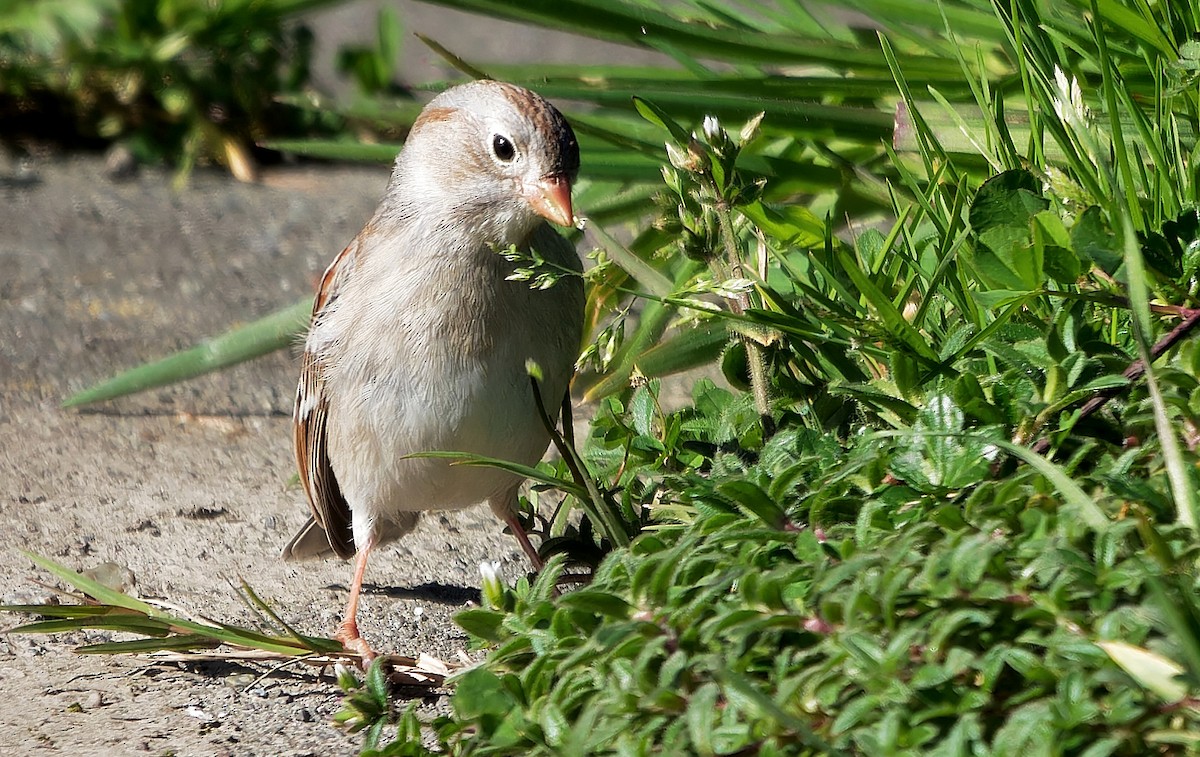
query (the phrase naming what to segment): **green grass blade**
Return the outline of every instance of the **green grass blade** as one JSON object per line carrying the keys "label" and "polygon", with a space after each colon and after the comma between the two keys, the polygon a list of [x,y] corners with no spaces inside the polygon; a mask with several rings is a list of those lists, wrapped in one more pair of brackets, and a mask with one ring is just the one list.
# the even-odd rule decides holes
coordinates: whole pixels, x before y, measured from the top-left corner
{"label": "green grass blade", "polygon": [[74,407],[112,399],[192,378],[267,354],[294,344],[307,327],[313,300],[306,299],[244,326],[163,359],[134,368],[72,396],[63,403],[64,407]]}
{"label": "green grass blade", "polygon": [[695,368],[715,360],[729,342],[729,329],[724,322],[714,320],[695,327],[682,330],[676,335],[643,352],[637,360],[638,367],[642,374],[651,378],[664,376]]}
{"label": "green grass blade", "polygon": [[883,293],[860,267],[851,255],[844,250],[839,250],[836,255],[841,266],[870,305],[886,329],[889,336],[905,346],[915,355],[933,364],[938,362],[937,354],[915,327],[907,321],[892,301]]}
{"label": "green grass blade", "polygon": [[1122,218],[1124,238],[1124,260],[1128,283],[1135,338],[1145,369],[1144,376],[1152,403],[1155,426],[1168,476],[1179,523],[1195,531],[1200,523],[1200,512],[1197,508],[1196,493],[1192,475],[1192,468],[1184,458],[1175,427],[1168,414],[1167,406],[1159,385],[1150,350],[1153,332],[1150,317],[1150,295],[1142,252],[1131,221],[1127,216]]}
{"label": "green grass blade", "polygon": [[[584,401],[594,401],[619,391],[628,385],[631,376],[642,354],[657,343],[675,310],[661,300],[648,300],[642,312],[638,326],[633,336],[626,340],[613,362],[613,366],[608,374],[595,379],[592,384],[584,387]],[[672,290],[680,288],[701,270],[703,263],[690,260],[678,270],[672,283]]]}
{"label": "green grass blade", "polygon": [[50,618],[79,618],[99,616],[122,612],[128,612],[122,608],[117,608],[107,605],[64,604],[60,605],[48,604],[42,605],[31,604],[27,605],[0,605],[0,612],[32,614]]}
{"label": "green grass blade", "polygon": [[154,614],[158,611],[151,605],[136,599],[85,576],[52,560],[30,552],[22,551],[25,556],[37,565],[88,596],[103,604],[119,607],[149,616]]}
{"label": "green grass blade", "polygon": [[468,453],[448,451],[430,451],[405,455],[400,459],[417,458],[449,459],[454,464],[491,467],[506,471],[530,480],[551,486],[580,498],[586,498],[588,494],[585,488],[571,481],[550,475],[534,467],[496,458]]}
{"label": "green grass blade", "polygon": [[[0,610],[46,615],[55,619],[29,623],[11,630],[19,632],[53,633],[93,629],[105,629],[173,639],[182,636],[209,639],[203,646],[226,644],[294,656],[316,653],[334,653],[342,651],[342,645],[334,640],[297,634],[294,638],[273,636],[226,624],[201,623],[174,616],[146,603],[103,585],[49,559],[30,553],[24,553],[33,562],[100,604],[73,606],[47,605],[19,605],[0,607]],[[120,647],[127,652],[133,647]]]}
{"label": "green grass blade", "polygon": [[180,634],[161,639],[142,639],[126,641],[99,643],[78,647],[74,651],[79,654],[109,655],[114,654],[144,654],[164,651],[185,652],[201,649],[210,649],[221,646],[221,642],[207,635],[201,634]]}
{"label": "green grass blade", "polygon": [[345,140],[317,139],[282,139],[262,141],[262,147],[296,155],[333,160],[356,162],[387,163],[393,160],[399,152],[403,145],[394,143],[364,143]]}
{"label": "green grass blade", "polygon": [[66,633],[92,629],[134,633],[152,637],[166,637],[172,633],[167,623],[140,615],[127,615],[123,618],[115,615],[106,615],[69,619],[35,621],[10,629],[9,633]]}
{"label": "green grass blade", "polygon": [[1057,488],[1067,502],[1075,506],[1088,526],[1099,533],[1105,531],[1110,525],[1109,519],[1094,501],[1058,466],[1046,458],[1025,447],[1003,440],[995,439],[987,442],[997,446],[1026,463],[1039,472]]}
{"label": "green grass blade", "polygon": [[[850,70],[882,73],[886,66],[877,50],[860,45],[844,43],[825,38],[785,34],[773,34],[730,27],[696,23],[650,6],[619,0],[526,0],[517,4],[501,0],[425,0],[430,3],[499,18],[534,24],[604,40],[654,49],[664,44],[701,58],[774,65],[813,63],[829,65],[839,71]],[[914,55],[909,65],[915,75],[957,72],[957,66],[945,60]]]}
{"label": "green grass blade", "polygon": [[671,295],[674,288],[671,279],[656,269],[613,237],[598,224],[592,223],[589,228],[610,258],[630,275],[651,294],[660,298],[665,298]]}
{"label": "green grass blade", "polygon": [[[264,601],[246,581],[242,580],[240,584],[241,591],[254,605],[282,628],[294,639],[309,648],[326,652],[337,652],[343,649],[341,642],[323,637],[314,637],[302,634],[280,617],[269,604]],[[224,628],[231,628],[223,625]]]}

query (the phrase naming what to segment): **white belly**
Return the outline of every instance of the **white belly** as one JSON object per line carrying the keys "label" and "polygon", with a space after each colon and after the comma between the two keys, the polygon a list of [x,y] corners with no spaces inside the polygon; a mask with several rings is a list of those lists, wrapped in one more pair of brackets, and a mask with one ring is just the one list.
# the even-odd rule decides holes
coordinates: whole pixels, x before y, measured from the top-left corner
{"label": "white belly", "polygon": [[[517,477],[494,468],[453,464],[449,460],[407,457],[415,453],[433,451],[464,452],[532,465],[542,457],[549,440],[535,413],[530,385],[524,374],[524,361],[475,361],[451,366],[426,354],[425,360],[408,359],[383,375],[377,375],[355,396],[346,396],[331,406],[329,421],[329,453],[340,487],[354,510],[374,511],[383,517],[392,512],[463,508],[502,493],[519,483]],[[551,388],[559,398],[566,387],[560,384]]]}

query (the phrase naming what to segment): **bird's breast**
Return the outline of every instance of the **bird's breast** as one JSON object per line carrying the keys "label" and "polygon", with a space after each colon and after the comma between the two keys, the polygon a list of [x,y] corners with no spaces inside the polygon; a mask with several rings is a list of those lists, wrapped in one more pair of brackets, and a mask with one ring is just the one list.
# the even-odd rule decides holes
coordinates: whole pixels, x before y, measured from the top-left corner
{"label": "bird's breast", "polygon": [[531,359],[541,366],[545,376],[543,395],[551,413],[565,392],[578,348],[582,298],[577,279],[545,290],[531,290],[526,282],[505,281],[511,264],[490,250],[472,260],[444,256],[421,259],[418,265],[397,265],[372,280],[359,293],[346,292],[320,328],[327,329],[332,360],[328,377],[330,452],[335,469],[373,470],[380,473],[364,479],[364,487],[387,485],[392,492],[419,490],[423,507],[465,506],[494,493],[486,490],[509,479],[491,469],[448,468],[443,461],[403,459],[406,454],[435,450],[467,452],[530,464],[540,458],[548,441],[535,408],[526,365]]}

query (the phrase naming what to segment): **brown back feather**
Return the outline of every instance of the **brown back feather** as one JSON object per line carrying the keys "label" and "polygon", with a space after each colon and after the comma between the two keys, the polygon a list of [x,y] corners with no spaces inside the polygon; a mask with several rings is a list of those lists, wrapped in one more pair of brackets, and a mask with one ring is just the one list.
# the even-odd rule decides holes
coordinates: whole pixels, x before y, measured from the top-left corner
{"label": "brown back feather", "polygon": [[[294,411],[294,446],[298,469],[315,521],[324,531],[334,552],[344,560],[356,553],[352,528],[352,512],[342,493],[328,456],[327,422],[328,406],[324,385],[324,367],[317,355],[307,350],[303,355]],[[360,246],[359,240],[364,230],[334,261],[325,272],[314,303],[313,324],[336,299],[341,284],[355,264]]]}

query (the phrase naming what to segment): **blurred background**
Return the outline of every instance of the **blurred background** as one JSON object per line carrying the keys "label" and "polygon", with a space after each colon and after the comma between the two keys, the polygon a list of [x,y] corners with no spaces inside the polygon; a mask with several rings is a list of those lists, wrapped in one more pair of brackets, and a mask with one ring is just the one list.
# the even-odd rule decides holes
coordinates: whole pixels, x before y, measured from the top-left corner
{"label": "blurred background", "polygon": [[361,136],[396,132],[378,123],[349,122],[321,109],[345,108],[365,98],[409,94],[416,85],[434,85],[463,75],[413,34],[424,35],[478,63],[611,64],[662,64],[670,59],[662,54],[455,9],[408,1],[287,0],[208,2],[202,0],[35,2],[0,2],[0,138],[17,155],[56,146],[92,150],[113,148],[113,169],[118,173],[138,163],[162,163],[186,169],[197,162],[225,164],[240,178],[252,179],[258,162],[279,159],[256,147],[268,138],[340,134],[352,128]]}

